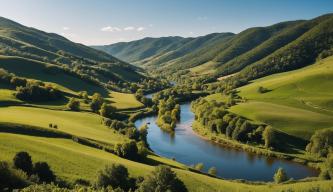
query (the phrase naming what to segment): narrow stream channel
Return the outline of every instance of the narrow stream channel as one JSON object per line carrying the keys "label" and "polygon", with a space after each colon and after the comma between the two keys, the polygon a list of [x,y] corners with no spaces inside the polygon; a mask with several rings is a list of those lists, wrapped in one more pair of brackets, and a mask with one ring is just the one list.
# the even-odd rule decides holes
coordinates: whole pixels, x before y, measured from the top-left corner
{"label": "narrow stream channel", "polygon": [[193,131],[191,126],[194,119],[194,115],[190,110],[190,103],[181,104],[181,118],[175,129],[175,134],[173,135],[163,131],[155,124],[156,116],[147,117],[140,119],[135,122],[136,127],[140,127],[144,123],[149,123],[148,136],[148,142],[151,149],[157,154],[169,158],[174,158],[176,160],[189,166],[198,163],[203,163],[205,172],[212,166],[216,167],[218,176],[229,179],[244,179],[254,181],[272,181],[274,173],[280,167],[284,168],[288,176],[295,179],[299,179],[312,176],[316,176],[318,173],[316,170],[294,162],[274,158],[270,158],[242,151],[226,148],[213,142],[204,139],[196,135]]}

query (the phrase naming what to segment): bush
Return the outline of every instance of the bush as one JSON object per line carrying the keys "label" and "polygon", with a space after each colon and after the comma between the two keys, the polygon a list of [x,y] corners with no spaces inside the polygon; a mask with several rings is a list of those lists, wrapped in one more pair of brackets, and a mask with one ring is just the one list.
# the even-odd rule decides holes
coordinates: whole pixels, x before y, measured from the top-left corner
{"label": "bush", "polygon": [[21,170],[17,170],[10,168],[10,167],[7,162],[4,162],[0,161],[0,191],[4,191],[8,190],[9,191],[13,189],[23,188],[29,184],[27,175],[26,174],[26,173]]}
{"label": "bush", "polygon": [[47,182],[47,183],[51,182],[55,180],[55,176],[53,172],[50,168],[48,164],[45,162],[36,162],[33,169],[33,173],[36,174],[41,182]]}
{"label": "bush", "polygon": [[167,192],[165,191],[172,192],[186,192],[187,190],[184,184],[176,175],[171,169],[172,168],[165,166],[161,165],[156,167],[154,171],[148,176],[146,177],[139,187],[138,192]]}
{"label": "bush", "polygon": [[76,99],[72,97],[67,104],[67,108],[73,111],[79,111],[80,109],[80,102]]}
{"label": "bush", "polygon": [[217,169],[215,167],[211,167],[208,171],[208,174],[215,176],[217,175]]}
{"label": "bush", "polygon": [[307,146],[306,149],[307,152],[314,154],[316,154],[322,157],[327,157],[327,155],[331,152],[333,152],[333,130],[331,129],[323,129],[315,132],[313,136],[311,137],[310,142]]}
{"label": "bush", "polygon": [[94,93],[92,97],[92,102],[91,100],[90,108],[93,110],[91,111],[98,112],[104,102],[104,100],[102,96],[98,93]]}
{"label": "bush", "polygon": [[274,181],[277,183],[281,183],[287,181],[288,179],[287,175],[283,169],[284,168],[279,168],[278,170],[274,175]]}
{"label": "bush", "polygon": [[195,165],[194,168],[195,169],[199,171],[202,171],[204,167],[203,163],[199,163]]}
{"label": "bush", "polygon": [[275,141],[275,136],[276,134],[274,129],[270,126],[266,126],[266,127],[262,134],[262,138],[264,139],[265,145],[266,148],[273,147],[273,145]]}
{"label": "bush", "polygon": [[137,160],[141,157],[140,156],[138,152],[138,149],[135,141],[132,141],[121,144],[116,144],[114,148],[114,151],[116,154],[117,155],[124,158],[132,160]]}
{"label": "bush", "polygon": [[32,163],[31,156],[26,152],[18,152],[15,156],[13,160],[13,161],[15,168],[20,169],[29,175],[31,175],[33,169],[33,165]]}
{"label": "bush", "polygon": [[19,99],[26,101],[33,101],[37,102],[46,101],[50,101],[59,99],[63,96],[62,95],[60,91],[49,86],[47,87],[45,87],[35,82],[36,83],[30,83],[30,82],[24,87],[20,86],[16,88],[16,91],[15,96]]}
{"label": "bush", "polygon": [[133,187],[130,182],[129,175],[127,168],[122,165],[118,164],[113,164],[108,166],[107,166],[102,170],[98,173],[96,184],[97,188],[105,188],[109,186],[110,186],[114,189],[118,188],[118,187],[126,191]]}
{"label": "bush", "polygon": [[116,111],[116,108],[111,105],[104,103],[103,103],[99,111],[99,112],[101,116],[110,118]]}

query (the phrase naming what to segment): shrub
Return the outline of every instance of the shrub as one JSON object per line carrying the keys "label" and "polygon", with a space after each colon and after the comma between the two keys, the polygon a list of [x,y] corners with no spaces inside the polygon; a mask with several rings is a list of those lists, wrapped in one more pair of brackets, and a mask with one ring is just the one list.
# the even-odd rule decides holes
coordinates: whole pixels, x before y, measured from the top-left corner
{"label": "shrub", "polygon": [[13,160],[13,161],[15,168],[20,169],[29,175],[32,173],[33,168],[32,159],[31,161],[31,156],[26,152],[18,152],[15,156]]}
{"label": "shrub", "polygon": [[264,138],[265,146],[266,148],[273,147],[273,145],[275,141],[275,133],[274,129],[270,126],[266,126],[266,127],[262,134],[263,140]]}
{"label": "shrub", "polygon": [[10,167],[7,162],[0,161],[0,191],[5,191],[6,189],[9,191],[12,189],[22,188],[28,185],[29,184],[26,173],[21,170],[17,170],[10,168]]}
{"label": "shrub", "polygon": [[215,167],[211,167],[208,171],[208,174],[215,176],[217,175],[217,169]]}
{"label": "shrub", "polygon": [[133,187],[130,182],[129,175],[127,168],[122,165],[118,164],[113,164],[108,166],[107,166],[102,170],[98,173],[96,184],[97,188],[105,188],[109,186],[110,186],[114,189],[118,188],[118,187],[126,191]]}
{"label": "shrub", "polygon": [[90,108],[93,110],[91,111],[98,112],[104,102],[104,100],[102,96],[98,93],[94,93],[92,97],[92,102],[91,100]]}
{"label": "shrub", "polygon": [[326,157],[330,152],[333,152],[333,130],[331,129],[323,129],[315,132],[313,136],[311,137],[310,142],[307,146],[306,149],[307,152],[311,153],[316,154],[322,157]]}
{"label": "shrub", "polygon": [[184,184],[171,169],[172,168],[162,165],[156,167],[154,171],[148,176],[144,179],[144,180],[140,185],[138,189],[138,192],[164,192],[168,191],[169,192],[186,192],[187,190]]}
{"label": "shrub", "polygon": [[47,183],[51,182],[55,180],[55,176],[53,172],[50,168],[48,164],[45,162],[38,162],[34,164],[33,173],[37,175],[38,176],[40,181],[43,182],[47,182]]}
{"label": "shrub", "polygon": [[72,97],[67,104],[67,108],[73,111],[79,111],[80,109],[80,102],[76,99]]}
{"label": "shrub", "polygon": [[139,159],[138,149],[135,141],[132,141],[121,144],[116,144],[114,147],[114,152],[119,156],[128,159],[135,160]]}
{"label": "shrub", "polygon": [[195,169],[199,171],[202,171],[204,167],[203,163],[199,163],[195,165],[194,168]]}
{"label": "shrub", "polygon": [[100,115],[104,117],[108,117],[108,118],[112,116],[116,111],[116,108],[111,105],[104,103],[103,103],[99,111]]}
{"label": "shrub", "polygon": [[288,180],[287,174],[285,172],[283,168],[279,168],[278,170],[274,175],[274,180],[276,183],[280,183],[284,182]]}

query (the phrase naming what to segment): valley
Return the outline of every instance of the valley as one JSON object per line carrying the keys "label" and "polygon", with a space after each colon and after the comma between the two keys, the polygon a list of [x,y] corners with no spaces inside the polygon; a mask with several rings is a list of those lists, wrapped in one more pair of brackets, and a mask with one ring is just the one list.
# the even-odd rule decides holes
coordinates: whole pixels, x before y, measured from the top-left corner
{"label": "valley", "polygon": [[[333,14],[326,14],[309,20],[287,21],[263,27],[252,27],[238,33],[224,32],[195,37],[147,37],[138,40],[107,45],[88,46],[74,42],[60,35],[25,26],[0,16],[0,191],[85,191],[116,192],[135,191],[141,192],[224,191],[265,191],[280,192],[284,191],[307,192],[318,191],[329,192],[333,190],[333,35]],[[108,27],[111,32],[124,32],[127,30]],[[137,33],[145,28],[137,28]]]}

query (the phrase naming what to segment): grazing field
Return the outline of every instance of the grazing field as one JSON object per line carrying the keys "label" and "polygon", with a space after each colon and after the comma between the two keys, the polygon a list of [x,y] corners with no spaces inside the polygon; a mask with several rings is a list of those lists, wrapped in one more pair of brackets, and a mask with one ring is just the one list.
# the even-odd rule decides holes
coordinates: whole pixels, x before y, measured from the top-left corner
{"label": "grazing field", "polygon": [[[0,148],[1,152],[0,160],[4,160],[11,161],[16,152],[21,151],[26,151],[31,154],[34,162],[39,161],[47,161],[58,176],[63,179],[73,182],[77,179],[85,179],[94,182],[98,170],[103,168],[106,164],[115,163],[119,163],[126,166],[132,176],[144,176],[154,169],[153,167],[148,165],[135,162],[124,159],[110,153],[76,143],[68,139],[56,138],[48,138],[13,134],[7,133],[0,133]],[[179,169],[174,169],[179,177],[183,180],[189,191],[243,191],[280,191],[292,188],[296,191],[300,191],[314,187],[320,186],[324,191],[328,191],[333,188],[333,184],[329,181],[308,182],[284,185],[251,185],[213,178],[211,177]]]}
{"label": "grazing field", "polygon": [[118,109],[131,109],[143,107],[144,105],[137,100],[134,95],[135,94],[129,94],[117,92],[111,92],[109,96],[111,97],[107,99],[112,102],[112,105]]}
{"label": "grazing field", "polygon": [[113,130],[106,127],[101,124],[101,117],[95,114],[86,112],[82,112],[62,111],[46,109],[32,107],[14,106],[9,107],[0,107],[0,122],[7,122],[28,125],[43,127],[48,128],[50,123],[58,125],[58,130],[74,135],[104,142],[112,144],[124,141],[126,137],[114,132]]}
{"label": "grazing field", "polygon": [[[232,107],[231,111],[253,120],[267,123],[271,125],[275,128],[283,131],[289,134],[306,139],[309,139],[315,130],[326,128],[333,128],[333,57],[329,57],[314,64],[308,67],[293,71],[269,76],[256,80],[249,84],[238,89],[240,95],[248,101]],[[258,91],[259,86],[267,89],[263,94]]]}

